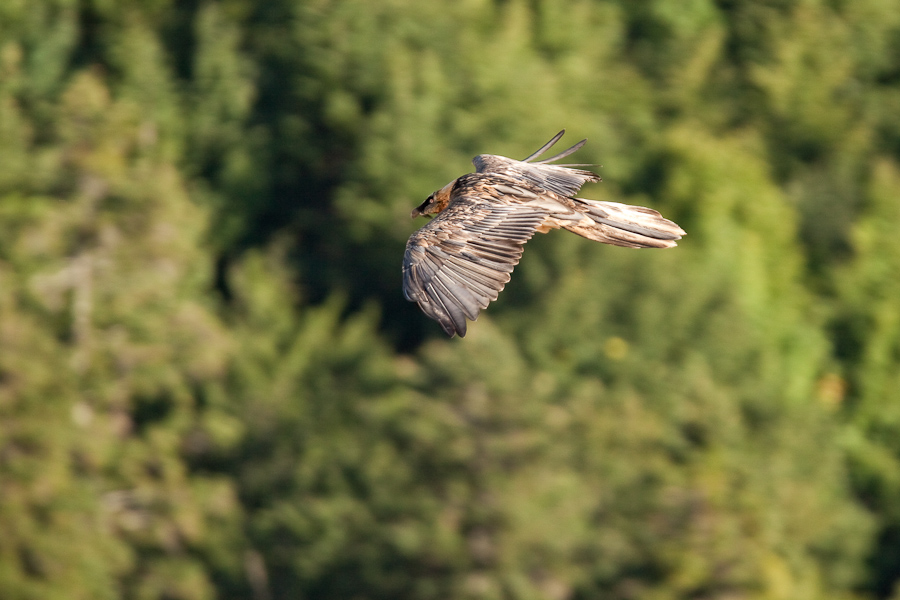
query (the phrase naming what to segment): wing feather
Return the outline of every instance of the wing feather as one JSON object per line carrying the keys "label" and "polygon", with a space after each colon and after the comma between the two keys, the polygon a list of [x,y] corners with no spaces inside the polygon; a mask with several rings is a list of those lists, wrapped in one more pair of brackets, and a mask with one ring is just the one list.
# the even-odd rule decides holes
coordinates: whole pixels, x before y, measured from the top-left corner
{"label": "wing feather", "polygon": [[[474,277],[468,274],[463,271],[459,271],[456,267],[449,264],[445,266],[445,271],[448,277],[458,285],[466,287],[477,302],[481,308],[486,308],[490,302],[495,298],[495,290],[492,289],[476,276]],[[474,320],[475,316],[469,317]]]}
{"label": "wing feather", "polygon": [[430,281],[425,287],[426,292],[429,298],[432,299],[434,312],[433,316],[441,325],[445,332],[452,336],[454,332],[460,333],[463,338],[466,328],[466,321],[463,313],[459,306],[450,300],[435,283]]}
{"label": "wing feather", "polygon": [[447,334],[463,337],[466,332],[466,319],[475,320],[479,312],[498,296],[510,278],[510,274],[521,258],[524,243],[532,237],[547,215],[544,211],[517,202],[499,203],[476,196],[456,198],[451,206],[410,237],[404,258],[403,271],[403,287],[405,298],[417,302],[425,313],[439,322]]}
{"label": "wing feather", "polygon": [[518,182],[518,184],[537,189],[519,191],[534,197],[534,192],[551,191],[561,196],[568,197],[574,196],[586,182],[597,182],[602,179],[592,172],[561,165],[552,165],[548,163],[567,157],[582,147],[587,140],[582,141],[568,149],[548,159],[536,162],[532,162],[556,143],[566,131],[562,130],[541,148],[523,161],[496,155],[483,154],[476,156],[473,160],[477,173],[492,173],[505,175]]}
{"label": "wing feather", "polygon": [[522,160],[525,162],[530,162],[537,158],[545,152],[555,144],[565,133],[565,129],[562,129],[550,140],[540,148],[528,157]]}

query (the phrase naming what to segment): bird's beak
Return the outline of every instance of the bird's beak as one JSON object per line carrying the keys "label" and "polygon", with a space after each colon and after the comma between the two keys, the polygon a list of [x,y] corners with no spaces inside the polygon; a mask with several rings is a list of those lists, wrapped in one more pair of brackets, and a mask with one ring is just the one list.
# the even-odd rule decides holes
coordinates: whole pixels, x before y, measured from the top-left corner
{"label": "bird's beak", "polygon": [[434,194],[432,194],[424,201],[417,207],[411,212],[411,218],[415,218],[422,215],[429,214],[426,210],[430,207],[433,200]]}

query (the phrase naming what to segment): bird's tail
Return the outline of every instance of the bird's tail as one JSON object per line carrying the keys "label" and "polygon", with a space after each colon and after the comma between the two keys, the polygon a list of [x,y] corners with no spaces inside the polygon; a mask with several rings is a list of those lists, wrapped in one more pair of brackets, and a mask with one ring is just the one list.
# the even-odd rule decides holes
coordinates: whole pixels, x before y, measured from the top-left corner
{"label": "bird's tail", "polygon": [[564,228],[588,239],[618,246],[637,248],[667,248],[677,246],[676,241],[686,234],[677,224],[662,217],[659,212],[648,208],[613,202],[598,201],[575,198],[584,215],[591,218],[563,224]]}

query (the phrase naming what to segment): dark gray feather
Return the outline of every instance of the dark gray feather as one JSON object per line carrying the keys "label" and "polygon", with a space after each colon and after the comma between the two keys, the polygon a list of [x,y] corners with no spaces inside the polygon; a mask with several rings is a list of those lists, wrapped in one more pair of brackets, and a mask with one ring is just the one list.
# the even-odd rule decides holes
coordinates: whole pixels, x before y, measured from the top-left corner
{"label": "dark gray feather", "polygon": [[535,152],[525,159],[521,162],[530,162],[545,152],[555,144],[565,133],[565,129],[563,129],[559,132],[550,140]]}

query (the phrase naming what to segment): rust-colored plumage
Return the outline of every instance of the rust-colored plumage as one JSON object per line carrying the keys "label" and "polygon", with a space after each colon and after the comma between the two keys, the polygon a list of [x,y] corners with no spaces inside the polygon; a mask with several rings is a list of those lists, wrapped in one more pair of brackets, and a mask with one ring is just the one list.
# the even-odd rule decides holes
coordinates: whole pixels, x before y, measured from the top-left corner
{"label": "rust-colored plumage", "polygon": [[584,145],[586,139],[550,159],[534,161],[562,137],[564,129],[536,152],[522,161],[494,155],[480,155],[472,159],[477,172],[464,175],[434,193],[412,212],[411,216],[438,215],[413,234],[407,244],[403,265],[403,289],[406,299],[416,302],[428,316],[438,321],[448,335],[466,335],[467,318],[473,320],[503,289],[522,254],[524,244],[536,233],[562,228],[598,242],[634,248],[672,248],[685,232],[653,209],[617,203],[574,198],[584,183],[601,181],[595,173],[571,167],[582,165],[554,165],[548,164],[572,154]]}

